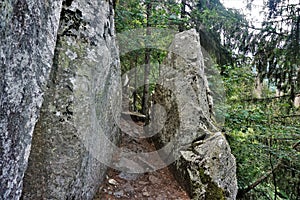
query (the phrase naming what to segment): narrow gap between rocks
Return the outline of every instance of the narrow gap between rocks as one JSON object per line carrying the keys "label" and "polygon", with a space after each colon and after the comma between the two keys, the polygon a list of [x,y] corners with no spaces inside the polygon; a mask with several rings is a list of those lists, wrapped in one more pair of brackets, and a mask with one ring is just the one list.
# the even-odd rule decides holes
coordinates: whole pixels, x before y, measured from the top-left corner
{"label": "narrow gap between rocks", "polygon": [[[191,199],[176,180],[167,167],[155,171],[143,173],[129,173],[125,171],[121,171],[111,168],[109,168],[103,182],[100,186],[98,193],[93,200],[133,199],[158,200],[174,199],[179,200],[186,200]],[[144,123],[140,121],[134,122],[131,120],[127,120],[122,122],[121,124],[123,132],[119,148],[128,149],[134,152],[151,152],[156,151],[155,145],[149,140],[141,138],[131,137],[143,129]],[[141,160],[135,164],[146,166],[148,164],[150,168],[152,164]],[[120,155],[115,155],[113,159],[120,159]]]}

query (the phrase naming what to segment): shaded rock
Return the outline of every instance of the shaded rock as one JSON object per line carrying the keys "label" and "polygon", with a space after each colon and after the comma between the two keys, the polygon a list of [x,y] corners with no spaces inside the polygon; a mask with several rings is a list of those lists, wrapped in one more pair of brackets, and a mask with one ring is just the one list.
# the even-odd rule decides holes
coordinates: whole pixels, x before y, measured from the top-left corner
{"label": "shaded rock", "polygon": [[52,65],[61,10],[62,0],[52,1],[47,1],[24,0],[20,1],[1,1],[0,4],[0,143],[0,199],[19,199],[21,195],[23,178],[27,165],[31,146],[31,142],[34,129],[40,110],[43,100],[43,95]]}
{"label": "shaded rock", "polygon": [[97,1],[76,0],[72,1],[64,1],[61,13],[60,26],[58,32],[58,40],[56,44],[54,60],[39,118],[34,130],[32,146],[28,167],[24,179],[23,199],[92,199],[104,177],[107,167],[104,163],[109,164],[114,150],[113,144],[118,142],[119,132],[116,120],[121,107],[120,74],[118,55],[114,39],[114,27],[112,2],[106,1]]}
{"label": "shaded rock", "polygon": [[159,104],[160,106],[152,110],[152,127],[154,131],[161,121],[161,113],[167,113],[164,126],[160,132],[155,136],[154,140],[161,154],[162,159],[168,164],[173,163],[170,167],[174,173],[174,175],[185,188],[193,199],[235,199],[237,191],[236,168],[235,159],[231,153],[230,148],[225,138],[214,125],[215,123],[212,119],[212,112],[211,108],[213,104],[208,85],[198,32],[197,34],[195,30],[189,30],[176,35],[170,47],[166,61],[164,62],[166,67],[161,69],[160,83],[156,87],[153,97],[155,104]]}
{"label": "shaded rock", "polygon": [[203,144],[193,147],[193,150],[181,152],[182,156],[179,160],[175,162],[176,170],[180,171],[181,178],[188,181],[185,183],[188,190],[192,195],[193,199],[205,199],[209,198],[216,199],[235,199],[236,194],[237,190],[237,185],[235,176],[236,172],[236,168],[235,161],[231,153],[230,148],[224,136],[219,132],[217,132],[212,136],[204,140]]}

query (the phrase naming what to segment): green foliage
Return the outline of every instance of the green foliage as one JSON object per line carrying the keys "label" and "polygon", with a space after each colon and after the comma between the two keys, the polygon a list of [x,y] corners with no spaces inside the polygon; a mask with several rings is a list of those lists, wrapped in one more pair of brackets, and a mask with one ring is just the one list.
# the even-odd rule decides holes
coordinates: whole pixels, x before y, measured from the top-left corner
{"label": "green foliage", "polygon": [[[300,199],[300,165],[299,145],[300,137],[300,111],[293,106],[294,95],[299,92],[299,72],[300,60],[299,56],[300,32],[300,15],[299,5],[279,0],[275,1],[269,0],[265,8],[267,14],[261,28],[256,28],[247,23],[238,23],[242,26],[235,29],[229,24],[228,40],[236,35],[239,41],[227,42],[226,48],[230,47],[238,53],[236,63],[232,66],[225,66],[221,68],[226,88],[227,100],[226,128],[228,137],[232,150],[236,157],[238,166],[237,170],[239,191],[251,191],[242,198],[249,199]],[[264,83],[260,99],[253,98],[253,91],[257,77]],[[275,95],[275,88],[284,94],[279,97]],[[265,174],[269,174],[266,178],[262,178]],[[246,28],[244,33],[238,34]],[[248,6],[251,7],[251,0]]]}
{"label": "green foliage", "polygon": [[300,197],[298,191],[300,184],[300,163],[300,157],[299,148],[293,148],[293,145],[300,141],[300,113],[295,108],[289,115],[285,107],[289,108],[288,98],[252,99],[251,88],[253,88],[253,76],[248,76],[252,74],[249,68],[241,68],[227,66],[225,72],[227,76],[224,81],[227,91],[227,102],[228,108],[226,116],[226,131],[233,153],[236,157],[237,161],[237,172],[239,189],[241,190],[246,188],[272,169],[276,164],[280,163],[280,166],[265,180],[247,194],[244,199],[274,199],[275,193],[277,199],[296,199]]}
{"label": "green foliage", "polygon": [[[170,31],[177,27],[181,22],[180,14],[181,8],[180,4],[161,1],[146,1],[128,0],[130,1],[121,0],[116,9],[116,27],[118,34],[118,41],[120,52],[128,52],[124,55],[121,55],[121,69],[123,74],[136,68],[136,74],[130,77],[129,93],[132,104],[134,104],[134,110],[140,110],[142,102],[143,91],[142,87],[137,88],[137,85],[144,85],[144,83],[148,77],[145,63],[148,62],[145,57],[150,58],[149,82],[152,83],[158,78],[160,64],[161,64],[167,54],[165,50],[167,49],[173,39],[174,31]],[[149,87],[149,95],[154,91],[154,84],[150,84]],[[164,32],[162,28],[167,28]],[[151,54],[148,56],[145,54]]]}
{"label": "green foliage", "polygon": [[[150,27],[165,28],[177,30],[196,28],[199,32],[202,45],[219,66],[226,90],[227,100],[227,109],[225,126],[227,137],[237,161],[237,169],[238,183],[240,191],[245,190],[258,181],[257,187],[251,188],[244,198],[249,199],[286,199],[295,200],[300,198],[300,164],[299,145],[295,146],[300,140],[300,110],[293,107],[292,101],[300,87],[299,59],[300,23],[299,5],[295,5],[283,0],[268,0],[265,8],[267,13],[261,28],[254,27],[246,20],[244,16],[234,9],[227,9],[217,0],[183,0],[179,3],[173,0],[153,1],[121,0],[116,9],[116,28],[118,33],[133,29]],[[141,110],[143,88],[135,88],[136,81],[144,81],[145,48],[152,48],[149,44],[153,42],[157,45],[166,45],[172,38],[162,36],[153,31],[144,38],[145,33],[141,33],[142,40],[122,40],[121,47],[128,47],[133,50],[134,45],[146,47],[143,49],[137,49],[121,56],[122,73],[135,68],[137,80],[131,77],[130,88],[130,98],[138,100],[135,105],[136,109]],[[150,77],[150,82],[157,79],[159,72],[159,67],[165,57],[167,52],[160,50],[152,49],[150,57],[151,62]],[[260,100],[253,97],[253,91],[258,77],[264,83]],[[276,97],[275,88],[287,95]],[[147,5],[151,3],[151,15],[147,16]],[[210,86],[214,91],[219,90],[217,86]],[[251,8],[252,0],[248,0],[248,7]],[[150,85],[150,94],[154,89],[154,85]],[[224,112],[224,108],[218,108],[220,112]],[[265,178],[259,181],[265,174],[269,175]],[[135,39],[141,37],[135,33]],[[131,38],[125,35],[125,38]]]}
{"label": "green foliage", "polygon": [[118,5],[117,5],[115,17],[116,29],[117,32],[121,32],[123,31],[132,29],[137,28],[145,27],[145,15],[144,10],[142,6],[139,1],[135,0],[130,0],[126,1],[124,0],[120,0]]}

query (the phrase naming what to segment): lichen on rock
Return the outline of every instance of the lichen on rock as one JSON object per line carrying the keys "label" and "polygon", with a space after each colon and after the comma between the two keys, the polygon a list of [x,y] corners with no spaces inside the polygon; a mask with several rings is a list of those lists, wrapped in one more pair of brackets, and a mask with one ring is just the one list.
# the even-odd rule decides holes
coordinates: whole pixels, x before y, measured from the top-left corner
{"label": "lichen on rock", "polygon": [[21,195],[22,189],[24,172],[25,172],[31,147],[31,142],[34,129],[36,122],[39,117],[40,108],[43,101],[43,95],[52,65],[59,23],[60,13],[62,0],[44,2],[31,0],[11,1],[4,0],[0,2],[0,143],[0,199],[19,199]]}
{"label": "lichen on rock", "polygon": [[201,50],[199,35],[195,30],[189,30],[176,35],[169,49],[168,56],[164,63],[167,69],[162,71],[160,78],[161,82],[157,85],[153,96],[154,104],[160,104],[162,106],[152,111],[152,117],[153,127],[161,122],[160,114],[164,108],[167,114],[164,126],[160,132],[155,136],[154,141],[159,149],[170,143],[170,141],[175,141],[169,151],[165,151],[161,157],[166,158],[172,157],[176,159],[170,166],[170,167],[178,181],[184,186],[189,193],[192,199],[235,199],[237,191],[236,168],[235,159],[231,153],[229,145],[223,135],[218,130],[212,117],[208,83],[205,72],[204,59]]}
{"label": "lichen on rock", "polygon": [[63,2],[60,24],[58,31],[58,39],[56,44],[54,60],[46,90],[40,116],[34,132],[31,152],[28,167],[24,180],[23,199],[92,199],[105,175],[107,167],[100,159],[106,159],[106,164],[110,161],[114,149],[110,145],[107,140],[112,143],[117,143],[119,135],[119,129],[116,122],[121,104],[120,69],[118,54],[114,39],[112,3],[105,1],[97,1],[75,0]]}

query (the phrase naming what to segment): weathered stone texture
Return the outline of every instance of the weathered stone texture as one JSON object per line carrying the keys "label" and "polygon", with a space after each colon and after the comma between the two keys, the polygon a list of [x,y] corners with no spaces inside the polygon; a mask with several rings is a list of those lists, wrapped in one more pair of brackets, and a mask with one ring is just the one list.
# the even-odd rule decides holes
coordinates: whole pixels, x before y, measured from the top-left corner
{"label": "weathered stone texture", "polygon": [[43,91],[51,69],[55,46],[62,0],[50,1],[20,0],[10,1],[4,0],[0,2],[0,143],[0,199],[9,199],[11,200],[20,198],[22,187],[22,181],[26,167],[31,145],[32,136],[35,124],[38,118],[42,100]]}
{"label": "weathered stone texture", "polygon": [[109,164],[113,149],[108,139],[114,143],[118,140],[118,128],[115,121],[121,105],[120,76],[118,53],[115,45],[114,34],[113,9],[111,4],[107,1],[76,0],[67,1],[63,5],[53,66],[41,111],[41,115],[35,128],[32,146],[32,153],[30,154],[28,168],[25,175],[24,184],[23,199],[92,199],[104,176],[107,167],[99,161],[105,160]]}
{"label": "weathered stone texture", "polygon": [[[175,176],[178,180],[187,190],[193,199],[235,199],[237,191],[236,168],[235,159],[231,153],[230,148],[224,136],[217,130],[211,117],[211,112],[210,107],[212,104],[205,72],[199,37],[195,30],[190,30],[176,35],[169,49],[169,53],[165,62],[166,68],[161,72],[160,83],[156,88],[153,98],[155,104],[159,104],[163,106],[155,108],[152,112],[153,127],[162,127],[161,122],[165,120],[162,130],[156,136],[155,141],[158,148],[169,146],[161,156],[169,163],[170,159],[177,159],[170,167],[173,171]],[[167,113],[165,119],[161,119],[161,113]]]}

